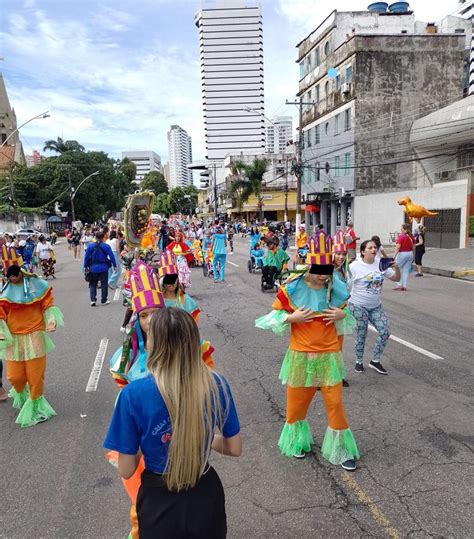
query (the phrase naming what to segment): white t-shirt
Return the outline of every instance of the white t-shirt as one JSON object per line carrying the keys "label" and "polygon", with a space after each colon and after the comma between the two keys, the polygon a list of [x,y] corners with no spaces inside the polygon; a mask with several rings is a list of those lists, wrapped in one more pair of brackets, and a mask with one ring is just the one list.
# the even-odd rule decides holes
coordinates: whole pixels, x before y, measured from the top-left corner
{"label": "white t-shirt", "polygon": [[119,247],[118,240],[115,238],[111,239],[107,239],[105,243],[110,246],[111,250],[115,253],[119,253],[118,252]]}
{"label": "white t-shirt", "polygon": [[46,241],[43,245],[41,242],[38,242],[36,249],[39,259],[43,260],[47,260],[51,258],[51,254],[52,248],[50,243]]}
{"label": "white t-shirt", "polygon": [[375,260],[373,264],[368,264],[360,260],[356,260],[349,266],[351,295],[348,301],[354,305],[372,309],[378,307],[381,303],[381,297],[382,287],[384,279],[392,277],[395,273],[393,269],[389,268],[384,272],[379,271],[379,260]]}

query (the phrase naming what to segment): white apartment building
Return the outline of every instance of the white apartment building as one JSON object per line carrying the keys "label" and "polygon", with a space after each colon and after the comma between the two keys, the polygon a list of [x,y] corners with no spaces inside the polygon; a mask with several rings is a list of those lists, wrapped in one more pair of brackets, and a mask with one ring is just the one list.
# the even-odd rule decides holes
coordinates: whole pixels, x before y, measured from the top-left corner
{"label": "white apartment building", "polygon": [[286,144],[293,139],[293,120],[291,116],[278,116],[271,119],[271,123],[267,121],[265,128],[265,153],[290,153],[294,150]]}
{"label": "white apartment building", "polygon": [[191,138],[185,130],[178,125],[172,125],[169,132],[167,133],[168,143],[169,188],[179,187],[183,187],[192,185],[192,171],[186,167],[192,162],[192,149]]}
{"label": "white apartment building", "polygon": [[161,159],[159,155],[152,151],[126,151],[122,153],[122,159],[127,158],[136,165],[136,174],[135,181],[140,183],[146,173],[153,171],[161,172]]}
{"label": "white apartment building", "polygon": [[228,153],[242,153],[262,154],[265,148],[264,105],[264,77],[262,17],[260,5],[242,0],[216,0],[214,7],[201,9],[195,16],[195,24],[199,30],[200,46],[201,73],[207,159],[211,161],[222,161]]}

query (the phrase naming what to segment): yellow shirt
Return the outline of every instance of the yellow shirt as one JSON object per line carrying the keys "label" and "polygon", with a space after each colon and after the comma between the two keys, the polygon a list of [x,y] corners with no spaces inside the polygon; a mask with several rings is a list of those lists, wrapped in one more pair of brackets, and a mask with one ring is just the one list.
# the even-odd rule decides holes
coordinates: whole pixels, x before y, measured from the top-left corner
{"label": "yellow shirt", "polygon": [[308,242],[308,238],[306,232],[302,232],[304,233],[298,233],[296,237],[297,246],[298,248],[302,248],[306,246]]}

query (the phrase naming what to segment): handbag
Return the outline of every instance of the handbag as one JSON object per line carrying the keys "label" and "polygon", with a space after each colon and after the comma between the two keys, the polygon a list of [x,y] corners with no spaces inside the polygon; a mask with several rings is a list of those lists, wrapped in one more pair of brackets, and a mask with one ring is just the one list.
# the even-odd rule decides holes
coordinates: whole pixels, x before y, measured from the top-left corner
{"label": "handbag", "polygon": [[90,268],[85,268],[84,271],[84,277],[86,282],[90,283],[92,279],[92,274],[90,270]]}

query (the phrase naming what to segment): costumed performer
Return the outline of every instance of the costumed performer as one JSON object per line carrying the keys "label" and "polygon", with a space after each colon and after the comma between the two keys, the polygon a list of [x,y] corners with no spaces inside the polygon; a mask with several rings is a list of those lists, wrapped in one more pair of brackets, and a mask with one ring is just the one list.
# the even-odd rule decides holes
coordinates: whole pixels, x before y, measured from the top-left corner
{"label": "costumed performer", "polygon": [[58,307],[54,306],[53,292],[46,281],[33,274],[27,272],[15,265],[10,265],[6,273],[6,282],[0,294],[0,354],[6,359],[7,377],[12,386],[9,394],[13,399],[13,407],[20,410],[16,423],[23,427],[29,427],[53,417],[56,413],[44,396],[44,382],[46,366],[46,354],[54,349],[54,345],[47,333],[55,331],[58,325],[63,325],[63,316]]}
{"label": "costumed performer", "polygon": [[176,263],[178,271],[179,276],[180,284],[183,289],[190,288],[191,286],[191,271],[188,264],[187,259],[183,256],[183,252],[180,245],[178,243],[171,252],[176,258]]}
{"label": "costumed performer", "polygon": [[271,313],[256,320],[256,326],[263,329],[271,329],[280,336],[289,327],[291,328],[289,348],[284,358],[279,377],[287,387],[287,399],[286,420],[278,444],[283,455],[303,458],[311,449],[313,439],[310,426],[306,418],[308,409],[318,387],[321,392],[325,405],[328,423],[321,449],[323,458],[350,471],[355,470],[359,452],[345,413],[342,397],[342,382],[345,372],[336,323],[342,326],[347,313],[344,309],[349,295],[347,286],[338,279],[332,278],[334,268],[332,264],[331,239],[321,231],[318,236],[311,239],[307,260],[308,270],[287,281],[279,290]]}
{"label": "costumed performer", "polygon": [[[182,309],[189,313],[197,323],[198,322],[200,310],[198,305],[194,299],[182,289],[180,280],[179,271],[176,261],[172,253],[165,251],[161,257],[161,264],[159,269],[160,283],[162,289],[166,308],[174,307]],[[214,361],[212,355],[214,349],[209,341],[201,339],[201,345],[202,359],[210,368],[214,368]]]}
{"label": "costumed performer", "polygon": [[174,240],[167,245],[166,249],[175,252],[175,247],[179,246],[181,250],[181,254],[186,258],[188,265],[192,263],[194,258],[192,253],[190,249],[183,239],[185,239],[183,234],[180,229],[176,229],[174,235]]}

